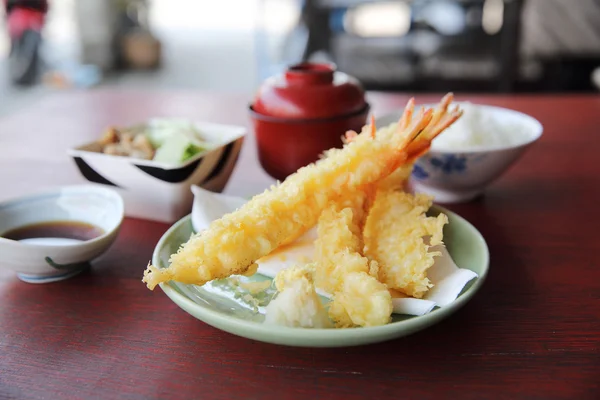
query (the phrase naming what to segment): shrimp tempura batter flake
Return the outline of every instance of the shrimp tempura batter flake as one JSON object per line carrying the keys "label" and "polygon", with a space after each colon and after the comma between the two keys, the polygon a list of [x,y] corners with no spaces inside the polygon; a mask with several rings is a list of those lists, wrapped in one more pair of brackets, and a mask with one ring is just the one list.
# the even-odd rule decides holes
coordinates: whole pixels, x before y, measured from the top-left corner
{"label": "shrimp tempura batter flake", "polygon": [[[367,218],[364,231],[365,253],[368,257],[378,262],[377,278],[391,289],[397,290],[409,296],[420,298],[433,286],[427,277],[427,271],[434,263],[434,258],[442,253],[428,251],[430,246],[434,246],[442,243],[443,233],[443,226],[449,221],[446,215],[440,214],[436,217],[427,217],[425,213],[430,207],[432,203],[432,198],[423,194],[412,195],[406,192],[379,190]],[[430,235],[429,244],[423,239]]]}

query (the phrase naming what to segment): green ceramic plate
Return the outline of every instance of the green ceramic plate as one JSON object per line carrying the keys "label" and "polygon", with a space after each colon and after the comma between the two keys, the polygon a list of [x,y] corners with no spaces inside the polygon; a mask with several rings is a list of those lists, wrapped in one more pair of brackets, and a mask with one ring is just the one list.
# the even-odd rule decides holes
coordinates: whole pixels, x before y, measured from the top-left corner
{"label": "green ceramic plate", "polygon": [[[345,347],[380,342],[408,335],[424,329],[444,319],[459,309],[477,292],[484,282],[488,271],[489,259],[488,247],[482,235],[465,219],[441,207],[433,207],[430,214],[443,212],[449,217],[449,224],[445,226],[444,238],[448,251],[458,266],[475,271],[480,276],[469,283],[453,303],[442,308],[437,308],[424,316],[394,316],[393,322],[384,326],[361,328],[333,329],[312,329],[283,327],[262,324],[262,315],[243,303],[203,287],[172,282],[164,283],[160,286],[170,299],[187,312],[198,319],[214,327],[236,335],[260,341],[292,346],[319,347]],[[167,267],[169,258],[190,236],[192,232],[191,217],[187,216],[176,223],[165,233],[158,243],[153,255],[153,265],[162,268]],[[258,274],[250,278],[254,280],[269,279]]]}

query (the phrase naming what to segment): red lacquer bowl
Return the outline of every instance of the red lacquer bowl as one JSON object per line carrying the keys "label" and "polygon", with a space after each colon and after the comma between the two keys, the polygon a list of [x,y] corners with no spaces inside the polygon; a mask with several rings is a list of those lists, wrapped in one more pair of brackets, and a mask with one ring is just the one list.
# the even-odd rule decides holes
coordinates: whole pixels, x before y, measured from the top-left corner
{"label": "red lacquer bowl", "polygon": [[356,79],[346,74],[335,70],[335,66],[328,64],[301,63],[288,68],[283,74],[267,79],[261,87],[249,108],[257,141],[259,161],[266,172],[273,177],[281,181],[300,168],[316,161],[325,150],[342,146],[342,135],[349,130],[360,131],[365,124],[369,111],[369,106],[366,102],[363,88]]}

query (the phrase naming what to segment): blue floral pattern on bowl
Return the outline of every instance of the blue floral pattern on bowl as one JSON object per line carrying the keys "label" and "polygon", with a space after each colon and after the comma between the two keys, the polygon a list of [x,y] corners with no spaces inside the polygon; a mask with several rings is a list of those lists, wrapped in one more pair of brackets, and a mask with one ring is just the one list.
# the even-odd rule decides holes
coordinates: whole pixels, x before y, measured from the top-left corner
{"label": "blue floral pattern on bowl", "polygon": [[412,176],[417,179],[421,180],[426,178],[430,176],[429,175],[425,169],[419,164],[414,164],[412,172]]}
{"label": "blue floral pattern on bowl", "polygon": [[464,172],[466,169],[466,157],[453,154],[449,154],[445,155],[441,155],[437,157],[431,157],[429,161],[432,166],[436,169],[442,170],[445,174],[460,173]]}
{"label": "blue floral pattern on bowl", "polygon": [[451,177],[459,179],[469,174],[468,169],[477,168],[484,163],[487,156],[486,153],[481,154],[475,153],[448,153],[444,154],[436,152],[432,152],[420,157],[414,165],[412,173],[412,178],[419,181],[446,181]]}

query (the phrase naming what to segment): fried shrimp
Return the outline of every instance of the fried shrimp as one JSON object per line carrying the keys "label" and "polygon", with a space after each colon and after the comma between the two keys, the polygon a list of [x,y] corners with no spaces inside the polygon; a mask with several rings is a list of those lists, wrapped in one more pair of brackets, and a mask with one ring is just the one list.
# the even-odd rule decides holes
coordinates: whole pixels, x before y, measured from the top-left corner
{"label": "fried shrimp", "polygon": [[330,200],[361,187],[381,180],[402,165],[413,155],[406,152],[413,140],[420,140],[434,114],[433,110],[427,110],[404,129],[387,135],[360,134],[341,150],[297,171],[283,182],[258,195],[239,209],[215,221],[205,230],[191,237],[170,259],[170,267],[162,269],[149,265],[144,274],[143,280],[151,290],[159,283],[172,280],[184,283],[201,285],[216,278],[224,278],[232,275],[253,273],[257,267],[255,261],[271,252],[287,240],[315,225],[319,216]]}
{"label": "fried shrimp", "polygon": [[393,310],[392,299],[387,287],[369,274],[372,262],[361,255],[362,244],[361,233],[361,208],[358,214],[354,213],[352,208],[346,207],[339,203],[332,203],[322,214],[318,223],[318,238],[315,243],[316,253],[316,259],[314,265],[316,286],[330,293],[333,297],[329,307],[329,315],[338,327],[367,326],[383,325],[389,322]]}
{"label": "fried shrimp", "polygon": [[[440,214],[436,217],[429,217],[425,214],[432,204],[432,198],[423,194],[412,195],[408,193],[398,191],[380,190],[376,193],[375,200],[367,218],[364,231],[365,253],[369,258],[378,261],[377,278],[390,288],[416,298],[421,298],[432,286],[427,276],[427,270],[434,264],[434,257],[440,256],[441,252],[431,252],[428,248],[442,243],[443,227],[449,221],[446,215]],[[429,237],[429,244],[425,241],[424,237]]]}
{"label": "fried shrimp", "polygon": [[[434,112],[429,124],[408,147],[409,159],[389,176],[376,183],[375,199],[369,212],[363,233],[365,255],[371,260],[377,261],[376,268],[371,268],[371,274],[392,289],[413,297],[421,298],[431,286],[426,274],[434,262],[434,257],[439,256],[440,252],[428,252],[429,247],[441,243],[443,226],[449,221],[445,215],[441,214],[436,218],[426,217],[425,213],[432,205],[432,197],[420,194],[415,196],[398,190],[408,178],[414,161],[428,150],[433,139],[459,118],[462,114],[457,107],[449,112],[449,106],[453,98],[452,94],[448,94],[442,100]],[[414,104],[411,99],[398,124],[392,124],[380,130],[377,135],[391,135],[396,130],[403,130],[412,123]],[[424,236],[431,236],[429,245],[425,243]],[[425,108],[421,108],[419,116],[425,112]]]}

